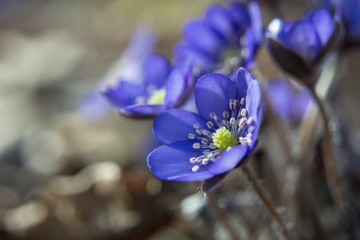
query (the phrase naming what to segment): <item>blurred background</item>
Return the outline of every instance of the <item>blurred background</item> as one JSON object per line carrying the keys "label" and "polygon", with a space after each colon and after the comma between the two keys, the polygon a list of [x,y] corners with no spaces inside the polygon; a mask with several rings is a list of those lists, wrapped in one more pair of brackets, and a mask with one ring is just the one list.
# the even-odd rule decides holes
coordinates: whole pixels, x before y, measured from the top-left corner
{"label": "blurred background", "polygon": [[[93,94],[98,92],[100,81],[126,47],[136,26],[143,25],[153,28],[157,36],[157,50],[170,57],[173,43],[180,38],[180,27],[187,17],[199,15],[207,1],[121,0],[62,1],[34,0],[30,1],[0,0],[0,180],[0,239],[116,239],[120,236],[136,239],[147,238],[165,222],[169,220],[170,214],[154,214],[158,207],[152,205],[152,199],[161,190],[161,182],[153,177],[145,164],[147,152],[142,146],[151,135],[151,120],[134,121],[120,117],[113,113],[107,104]],[[142,235],[134,238],[134,233]]]}
{"label": "blurred background", "polygon": [[[133,120],[118,116],[96,94],[103,77],[125,49],[135,28],[140,25],[152,26],[157,36],[156,51],[171,57],[172,45],[181,38],[181,26],[187,18],[199,16],[211,0],[179,0],[175,1],[157,0],[99,0],[79,1],[33,0],[29,1],[11,0],[0,0],[0,239],[213,239],[228,239],[229,235],[221,224],[216,223],[217,211],[210,211],[199,190],[200,183],[184,183],[162,182],[152,175],[146,165],[146,157],[154,145],[151,130],[152,120]],[[241,174],[237,172],[226,178],[218,192],[223,197],[219,198],[219,205],[233,213],[230,218],[244,239],[272,239],[276,234],[260,203],[254,200],[254,191],[248,191],[248,185]],[[351,79],[337,88],[336,105],[345,127],[344,133],[349,141],[344,148],[353,159],[359,159],[360,120],[357,108],[360,88]],[[263,48],[259,55],[259,67],[269,77],[279,76],[279,72]],[[347,53],[342,68],[360,71],[356,68],[359,51],[355,49]],[[297,3],[298,8],[285,6],[283,13],[292,17],[301,16],[304,5]],[[268,7],[263,9],[265,26],[274,14]],[[330,229],[337,224],[328,219],[325,229]],[[351,172],[352,177],[359,182],[359,174]],[[349,70],[345,72],[350,76],[359,76]],[[279,197],[278,203],[291,201]],[[270,174],[264,173],[261,177],[271,179]],[[329,208],[325,219],[334,213]],[[272,193],[281,191],[273,186]],[[229,186],[233,191],[224,191]],[[279,212],[284,210],[280,203]]]}

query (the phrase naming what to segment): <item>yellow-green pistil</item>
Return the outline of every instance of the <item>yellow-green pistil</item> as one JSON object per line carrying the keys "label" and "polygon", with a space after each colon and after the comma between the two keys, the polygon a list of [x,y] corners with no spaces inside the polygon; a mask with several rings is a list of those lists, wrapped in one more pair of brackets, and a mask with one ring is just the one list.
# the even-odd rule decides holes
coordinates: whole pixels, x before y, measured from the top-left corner
{"label": "yellow-green pistil", "polygon": [[163,104],[165,96],[165,89],[158,89],[160,90],[155,90],[148,99],[147,103],[150,104],[156,105],[157,104]]}
{"label": "yellow-green pistil", "polygon": [[224,151],[229,147],[235,146],[237,143],[237,141],[235,137],[227,128],[223,127],[220,127],[222,128],[217,129],[215,133],[213,133],[212,138],[215,145],[215,146]]}

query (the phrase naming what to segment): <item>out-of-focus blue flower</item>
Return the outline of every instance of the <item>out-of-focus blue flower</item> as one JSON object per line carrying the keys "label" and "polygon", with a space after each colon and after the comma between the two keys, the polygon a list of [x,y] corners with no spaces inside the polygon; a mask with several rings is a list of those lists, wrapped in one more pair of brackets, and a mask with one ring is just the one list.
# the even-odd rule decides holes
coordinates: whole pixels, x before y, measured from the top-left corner
{"label": "out-of-focus blue flower", "polygon": [[173,68],[167,59],[163,56],[159,54],[150,54],[143,63],[142,71],[138,73],[138,81],[129,81],[126,79],[119,79],[118,82],[113,85],[109,86],[103,91],[103,95],[125,116],[140,117],[145,117],[154,116],[170,108],[178,106],[184,99],[192,85],[192,75],[190,69],[185,74],[177,68]]}
{"label": "out-of-focus blue flower", "polygon": [[101,84],[104,86],[116,83],[121,79],[125,79],[134,83],[138,84],[142,81],[138,74],[142,72],[143,63],[148,56],[153,52],[156,41],[156,35],[153,29],[146,26],[140,25],[134,31],[132,35],[128,45],[119,58],[106,74],[101,81]]}
{"label": "out-of-focus blue flower", "polygon": [[121,79],[125,79],[135,84],[140,84],[139,72],[141,72],[143,63],[148,55],[152,52],[156,39],[153,29],[143,25],[139,25],[134,31],[131,37],[129,44],[115,63],[103,78],[97,88],[86,93],[80,98],[77,110],[82,115],[88,120],[92,122],[99,120],[110,112],[111,106],[99,92],[99,88],[115,84]]}
{"label": "out-of-focus blue flower", "polygon": [[97,89],[96,91],[92,91],[88,92],[83,96],[80,97],[77,108],[77,112],[82,116],[83,116],[86,121],[91,122],[91,123],[96,122],[106,116],[111,110],[111,106],[100,94]]}
{"label": "out-of-focus blue flower", "polygon": [[315,4],[328,9],[333,12],[334,12],[337,17],[340,17],[344,25],[345,31],[345,43],[349,43],[356,42],[360,41],[360,2],[357,0],[314,0]]}
{"label": "out-of-focus blue flower", "polygon": [[276,41],[300,57],[309,65],[316,61],[329,41],[334,30],[334,22],[330,13],[325,9],[321,9],[307,14],[302,19],[291,22],[284,21],[281,19],[276,18],[272,20],[268,27],[266,36]]}
{"label": "out-of-focus blue flower", "polygon": [[358,0],[336,0],[338,1],[334,1],[335,5],[339,10],[341,14],[340,15],[345,27],[345,40],[348,42],[356,42],[360,41],[360,4]]}
{"label": "out-of-focus blue flower", "polygon": [[313,78],[320,68],[326,55],[334,49],[339,44],[342,39],[341,28],[339,22],[334,20],[329,11],[325,9],[320,9],[306,13],[302,19],[295,21],[286,21],[276,18],[272,20],[268,27],[266,35],[268,48],[273,57],[276,61],[284,70],[302,80],[308,87],[313,88],[315,83]]}
{"label": "out-of-focus blue flower", "polygon": [[276,112],[283,120],[293,123],[300,122],[305,116],[308,109],[314,102],[313,98],[310,92],[304,87],[300,87],[300,89],[296,89],[287,81],[283,79],[273,79],[268,82],[267,90],[266,91],[271,104],[273,108]]}
{"label": "out-of-focus blue flower", "polygon": [[256,2],[251,2],[247,5],[243,5],[238,3],[234,3],[226,7],[219,5],[213,5],[207,8],[202,18],[188,21],[183,28],[183,41],[177,44],[174,50],[175,65],[182,65],[184,61],[192,61],[200,73],[208,73],[217,70],[221,70],[227,74],[231,73],[239,68],[240,66],[249,67],[253,62],[256,51],[263,40],[263,29],[260,9]]}
{"label": "out-of-focus blue flower", "polygon": [[212,73],[202,76],[198,81],[195,87],[195,100],[199,114],[180,109],[172,109],[161,114],[155,119],[153,127],[154,134],[164,145],[155,149],[148,157],[148,166],[155,176],[161,179],[176,181],[198,181],[212,178],[221,181],[223,175],[239,165],[253,150],[256,143],[262,117],[261,96],[261,90],[258,82],[244,68],[238,70],[236,83],[224,75],[217,73]]}

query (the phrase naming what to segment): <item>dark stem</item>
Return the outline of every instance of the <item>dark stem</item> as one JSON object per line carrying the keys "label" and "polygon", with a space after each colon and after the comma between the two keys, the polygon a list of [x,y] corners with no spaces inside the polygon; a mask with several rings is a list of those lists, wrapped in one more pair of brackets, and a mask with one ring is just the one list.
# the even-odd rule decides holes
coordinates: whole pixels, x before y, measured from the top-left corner
{"label": "dark stem", "polygon": [[322,144],[323,160],[327,180],[332,194],[335,202],[341,212],[343,220],[346,226],[349,222],[349,216],[347,204],[345,198],[345,189],[339,169],[337,165],[333,150],[334,146],[332,139],[333,136],[330,125],[330,119],[323,102],[319,97],[313,89],[313,94],[316,100],[321,114],[324,120],[324,124],[325,132],[321,144]]}
{"label": "dark stem", "polygon": [[243,171],[254,188],[254,189],[264,205],[270,216],[278,225],[279,228],[284,238],[284,239],[289,240],[293,239],[285,224],[280,216],[277,212],[273,205],[264,188],[260,183],[257,178],[256,174],[246,165],[245,164],[242,168]]}
{"label": "dark stem", "polygon": [[[297,214],[296,218],[297,222],[295,225],[297,230],[300,234],[299,239],[309,239],[326,240],[326,235],[322,225],[320,218],[321,214],[318,207],[319,203],[318,198],[314,198],[314,192],[318,191],[315,184],[313,184],[317,176],[315,173],[315,167],[313,163],[316,156],[308,152],[301,157],[302,163],[297,181],[296,186],[296,192],[294,197],[297,199]],[[306,231],[302,230],[306,229]],[[311,147],[307,146],[309,148]]]}
{"label": "dark stem", "polygon": [[213,192],[209,192],[211,193],[207,194],[207,198],[209,206],[211,207],[217,219],[223,226],[227,231],[233,240],[240,240],[240,238],[228,220],[228,219],[225,212],[223,210],[219,205],[216,197]]}

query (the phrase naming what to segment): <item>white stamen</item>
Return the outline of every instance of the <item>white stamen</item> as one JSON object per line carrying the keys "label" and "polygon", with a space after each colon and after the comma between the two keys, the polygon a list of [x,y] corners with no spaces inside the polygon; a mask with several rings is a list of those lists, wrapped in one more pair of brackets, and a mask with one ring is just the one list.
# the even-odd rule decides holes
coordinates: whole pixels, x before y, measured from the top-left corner
{"label": "white stamen", "polygon": [[137,98],[136,96],[135,103],[140,104],[145,103],[146,102],[146,98],[143,96],[138,96]]}
{"label": "white stamen", "polygon": [[197,123],[196,122],[193,126],[194,129],[201,129],[200,125]]}
{"label": "white stamen", "polygon": [[240,103],[242,106],[245,104],[245,98],[241,98]]}
{"label": "white stamen", "polygon": [[217,149],[217,146],[213,143],[212,142],[209,146],[211,150],[213,150]]}
{"label": "white stamen", "polygon": [[198,160],[194,157],[193,157],[189,159],[190,163],[196,163],[196,160]]}
{"label": "white stamen", "polygon": [[239,123],[239,128],[242,129],[245,127],[247,120],[246,118],[242,118]]}
{"label": "white stamen", "polygon": [[209,159],[208,158],[204,158],[202,161],[203,166],[204,165],[208,164]]}
{"label": "white stamen", "polygon": [[192,171],[194,172],[197,172],[199,170],[199,166],[198,165],[194,165],[196,166],[192,167]]}
{"label": "white stamen", "polygon": [[236,123],[236,122],[235,118],[231,117],[233,118],[230,118],[230,123],[231,125],[235,125]]}
{"label": "white stamen", "polygon": [[253,118],[251,117],[250,116],[247,122],[248,125],[251,125],[253,122]]}
{"label": "white stamen", "polygon": [[196,129],[195,131],[197,135],[201,136],[202,135],[202,131],[200,129]]}
{"label": "white stamen", "polygon": [[235,99],[231,99],[229,104],[230,110],[234,111],[236,108],[236,103]]}
{"label": "white stamen", "polygon": [[245,145],[247,143],[247,139],[243,137],[239,137],[239,142],[240,140],[241,145]]}
{"label": "white stamen", "polygon": [[194,143],[193,145],[193,149],[200,149],[201,146],[200,143]]}
{"label": "white stamen", "polygon": [[209,129],[213,129],[214,128],[214,124],[210,121],[207,122],[207,126]]}
{"label": "white stamen", "polygon": [[206,149],[208,150],[204,150],[202,153],[205,155],[206,155],[210,154],[210,150]]}
{"label": "white stamen", "polygon": [[250,140],[251,140],[253,136],[252,133],[249,133],[245,136]]}
{"label": "white stamen", "polygon": [[208,143],[210,142],[206,139],[202,139],[201,142],[201,144],[206,145],[210,144]]}
{"label": "white stamen", "polygon": [[230,116],[228,111],[224,111],[223,114],[223,118],[228,119]]}
{"label": "white stamen", "polygon": [[241,60],[239,57],[235,56],[230,58],[228,63],[229,63],[230,66],[238,66]]}
{"label": "white stamen", "polygon": [[244,107],[241,111],[241,116],[246,117],[247,113],[246,109]]}
{"label": "white stamen", "polygon": [[188,134],[188,139],[193,140],[197,137],[196,136],[195,134]]}
{"label": "white stamen", "polygon": [[209,131],[205,130],[201,132],[203,133],[202,134],[207,137],[210,138],[212,138],[212,135]]}
{"label": "white stamen", "polygon": [[241,56],[244,58],[246,58],[249,54],[249,53],[248,49],[243,48],[240,52]]}

